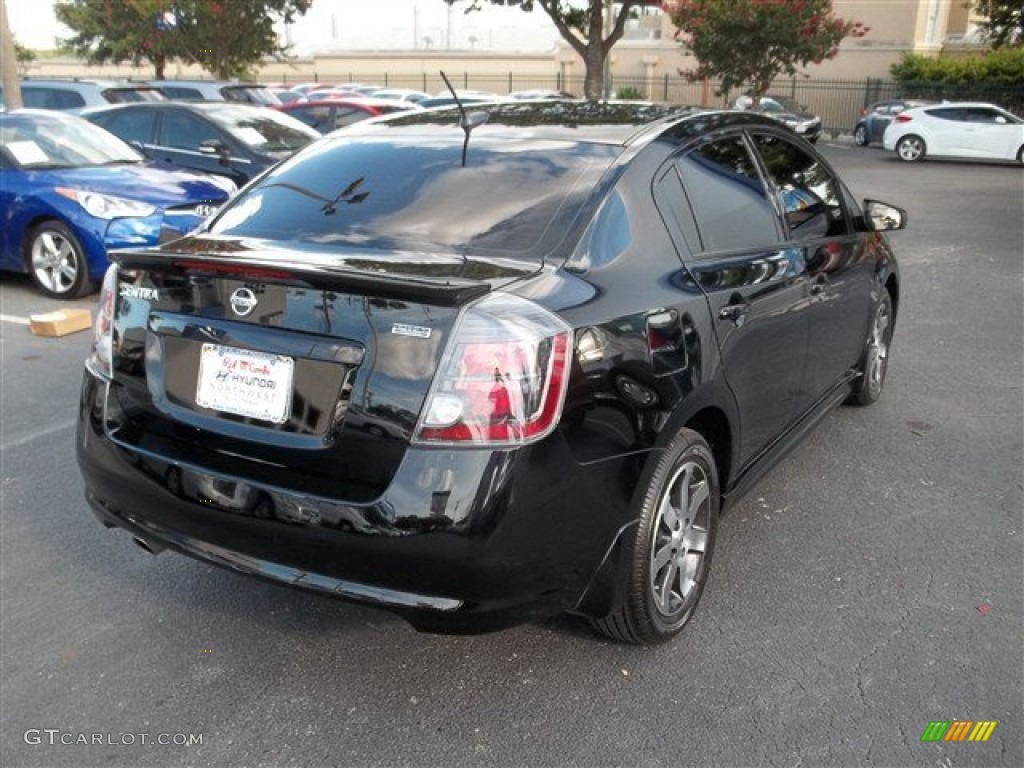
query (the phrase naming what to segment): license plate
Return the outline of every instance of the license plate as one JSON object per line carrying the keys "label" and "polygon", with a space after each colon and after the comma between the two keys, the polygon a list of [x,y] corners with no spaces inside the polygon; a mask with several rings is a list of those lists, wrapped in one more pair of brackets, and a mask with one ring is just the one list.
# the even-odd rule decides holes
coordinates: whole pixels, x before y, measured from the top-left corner
{"label": "license plate", "polygon": [[196,403],[204,408],[279,424],[287,420],[290,409],[294,360],[290,357],[228,347],[204,342],[201,352],[196,399]]}

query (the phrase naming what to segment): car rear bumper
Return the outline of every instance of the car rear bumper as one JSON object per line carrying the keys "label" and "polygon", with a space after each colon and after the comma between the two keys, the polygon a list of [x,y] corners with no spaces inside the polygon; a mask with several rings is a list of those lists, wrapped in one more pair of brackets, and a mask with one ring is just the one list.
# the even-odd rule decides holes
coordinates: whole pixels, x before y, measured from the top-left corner
{"label": "car rear bumper", "polygon": [[397,611],[419,629],[450,632],[485,632],[576,608],[616,539],[630,522],[630,482],[635,456],[580,466],[557,434],[527,449],[496,451],[409,450],[386,493],[366,505],[320,498],[207,471],[177,459],[173,461],[123,442],[105,426],[106,382],[87,371],[83,380],[77,442],[78,459],[90,505],[105,525],[126,529],[154,552],[165,547],[240,572]]}

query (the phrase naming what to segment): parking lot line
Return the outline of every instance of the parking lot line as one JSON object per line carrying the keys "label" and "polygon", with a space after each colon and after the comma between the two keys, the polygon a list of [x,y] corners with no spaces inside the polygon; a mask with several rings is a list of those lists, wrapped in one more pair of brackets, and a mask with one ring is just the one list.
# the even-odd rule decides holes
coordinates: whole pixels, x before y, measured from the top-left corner
{"label": "parking lot line", "polygon": [[4,314],[0,314],[0,322],[7,322],[26,326],[30,324],[30,319],[22,317]]}

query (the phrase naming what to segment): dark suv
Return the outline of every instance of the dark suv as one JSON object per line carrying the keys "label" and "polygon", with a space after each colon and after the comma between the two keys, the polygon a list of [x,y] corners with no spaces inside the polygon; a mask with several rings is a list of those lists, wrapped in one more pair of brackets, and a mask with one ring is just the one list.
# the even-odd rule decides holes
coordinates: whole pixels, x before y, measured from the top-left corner
{"label": "dark suv", "polygon": [[566,611],[584,614],[616,639],[648,643],[669,639],[690,619],[707,579],[720,515],[833,407],[845,401],[868,405],[881,395],[899,297],[898,267],[882,230],[903,227],[903,211],[874,201],[860,206],[815,149],[771,118],[745,113],[569,102],[491,105],[486,112],[431,111],[356,124],[296,154],[245,190],[193,236],[151,250],[118,253],[106,278],[82,392],[77,445],[89,503],[104,525],[127,529],[149,553],[167,548],[246,573],[394,610],[421,629],[458,632],[494,629]]}

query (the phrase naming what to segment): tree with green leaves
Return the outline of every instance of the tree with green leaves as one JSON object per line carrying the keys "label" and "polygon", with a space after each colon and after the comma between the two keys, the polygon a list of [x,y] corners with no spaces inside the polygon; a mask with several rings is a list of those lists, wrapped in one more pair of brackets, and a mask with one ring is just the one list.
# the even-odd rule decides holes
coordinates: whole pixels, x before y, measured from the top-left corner
{"label": "tree with green leaves", "polygon": [[993,48],[1024,44],[1024,0],[977,0],[966,4],[985,19],[979,24],[986,34],[986,38]]}
{"label": "tree with green leaves", "polygon": [[246,76],[251,68],[267,55],[282,58],[287,55],[288,47],[280,44],[275,28],[276,23],[292,23],[312,6],[312,0],[179,0],[173,4],[177,32],[183,39],[183,58],[198,63],[220,80]]}
{"label": "tree with green leaves", "polygon": [[604,91],[605,63],[612,48],[624,34],[626,22],[636,9],[643,6],[660,6],[661,0],[623,0],[617,3],[609,0],[495,0],[444,0],[450,5],[467,4],[466,13],[477,10],[486,4],[520,8],[524,11],[531,12],[539,6],[551,19],[561,36],[582,58],[585,66],[584,92],[587,99],[596,100],[602,98]]}
{"label": "tree with green leaves", "polygon": [[91,63],[128,62],[138,66],[147,61],[154,66],[156,79],[163,79],[165,66],[171,59],[200,64],[217,78],[227,79],[241,75],[266,55],[282,57],[288,52],[278,41],[274,26],[279,21],[290,23],[309,9],[313,0],[60,0],[55,6],[56,17],[75,33],[62,43]]}
{"label": "tree with green leaves", "polygon": [[683,73],[691,79],[720,78],[722,94],[746,84],[754,101],[767,92],[774,80],[781,74],[795,75],[798,68],[837,56],[840,42],[848,36],[862,37],[870,30],[860,22],[846,20],[834,14],[831,0],[668,0],[664,5],[678,30],[677,36],[697,60],[695,71]]}
{"label": "tree with green leaves", "polygon": [[72,36],[61,40],[61,44],[88,61],[97,64],[130,62],[136,67],[148,62],[154,67],[156,79],[162,79],[167,61],[180,55],[180,43],[174,31],[162,23],[168,4],[162,0],[62,0],[54,5],[56,18],[73,32]]}

